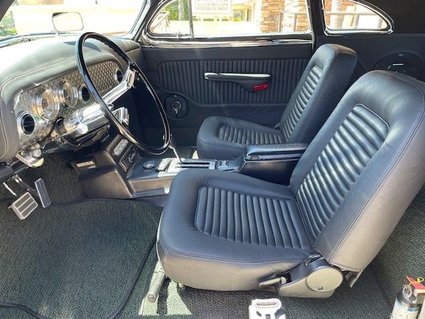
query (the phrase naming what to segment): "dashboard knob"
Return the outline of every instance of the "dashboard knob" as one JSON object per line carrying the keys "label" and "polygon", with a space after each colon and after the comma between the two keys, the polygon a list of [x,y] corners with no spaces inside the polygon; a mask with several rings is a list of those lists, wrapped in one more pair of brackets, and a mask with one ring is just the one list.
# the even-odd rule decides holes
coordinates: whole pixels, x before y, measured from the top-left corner
{"label": "dashboard knob", "polygon": [[156,167],[154,166],[156,166],[154,161],[149,161],[143,164],[143,166],[144,169],[152,169]]}

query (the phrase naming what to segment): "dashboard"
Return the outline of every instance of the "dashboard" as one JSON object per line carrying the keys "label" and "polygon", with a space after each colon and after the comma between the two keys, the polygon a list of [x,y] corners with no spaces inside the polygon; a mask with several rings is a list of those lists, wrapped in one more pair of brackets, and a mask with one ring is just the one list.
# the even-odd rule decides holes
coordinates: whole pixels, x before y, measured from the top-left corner
{"label": "dashboard", "polygon": [[[68,121],[74,118],[79,111],[83,110],[94,109],[95,103],[81,77],[78,71],[76,70],[19,93],[15,99],[16,103],[14,109],[17,119],[17,124],[19,135],[20,148],[24,149],[45,138],[52,130],[58,118]],[[122,79],[123,72],[117,62],[111,61],[106,61],[89,66],[89,71],[93,81],[102,96],[118,84]]]}
{"label": "dashboard", "polygon": [[[75,44],[76,38],[64,37],[55,37],[11,46],[0,49],[0,80],[0,163],[7,163],[17,158],[28,165],[42,157],[43,153],[55,148],[62,148],[67,145],[74,145],[70,142],[87,136],[88,140],[101,129],[108,125],[108,120],[104,117],[103,112],[91,95],[78,71],[75,53]],[[84,53],[91,78],[100,94],[104,95],[120,83],[126,67],[121,59],[114,54],[109,48],[101,44],[88,43]],[[116,39],[117,44],[127,52],[137,50],[141,47],[134,41],[123,39]],[[29,162],[24,161],[25,157]]]}

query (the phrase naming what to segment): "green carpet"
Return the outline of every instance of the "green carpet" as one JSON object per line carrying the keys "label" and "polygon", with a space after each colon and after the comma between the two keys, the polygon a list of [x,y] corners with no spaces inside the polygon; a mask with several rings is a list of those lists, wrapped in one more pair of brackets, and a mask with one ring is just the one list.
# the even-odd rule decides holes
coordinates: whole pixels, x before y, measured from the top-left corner
{"label": "green carpet", "polygon": [[27,314],[26,313],[21,311],[21,310],[5,308],[0,308],[0,318],[5,319],[34,319],[34,317]]}
{"label": "green carpet", "polygon": [[[48,209],[35,211],[26,221],[20,221],[3,203],[0,207],[0,224],[2,228],[0,235],[0,301],[22,304],[48,318],[94,318],[99,319],[108,317],[121,305],[135,278],[139,267],[145,258],[152,259],[151,247],[154,242],[160,213],[159,209],[141,202],[112,200],[89,200],[72,204],[54,205]],[[0,312],[1,318],[28,318],[24,312],[18,315],[16,310],[2,308]],[[140,278],[144,283],[151,273],[142,271]],[[129,302],[127,306],[135,307]],[[123,311],[131,312],[131,308]]]}
{"label": "green carpet", "polygon": [[157,261],[156,252],[154,248],[151,252],[146,262],[144,270],[141,275],[136,285],[133,290],[128,302],[121,313],[117,317],[116,319],[139,319],[143,318],[142,314],[144,299],[149,287],[149,283],[154,269]]}
{"label": "green carpet", "polygon": [[[155,304],[144,302],[143,318],[197,318],[202,319],[225,318],[248,318],[248,307],[253,299],[260,298],[274,298],[276,294],[256,291],[246,292],[218,292],[198,290],[187,287],[181,290],[174,282],[167,281],[160,293],[159,300]],[[387,319],[391,310],[388,306],[371,271],[367,270],[353,288],[345,286],[339,288],[332,297],[325,299],[314,299],[282,298],[282,303],[287,312],[288,319],[322,319],[326,318],[343,319],[356,319],[360,318]]]}

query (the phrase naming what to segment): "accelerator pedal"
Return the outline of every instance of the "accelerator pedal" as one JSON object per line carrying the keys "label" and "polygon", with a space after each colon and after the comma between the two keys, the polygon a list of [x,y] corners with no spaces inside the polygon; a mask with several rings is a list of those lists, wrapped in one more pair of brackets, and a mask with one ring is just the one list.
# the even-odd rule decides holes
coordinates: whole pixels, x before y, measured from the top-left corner
{"label": "accelerator pedal", "polygon": [[35,186],[38,197],[43,208],[46,208],[50,206],[51,204],[52,203],[45,184],[44,180],[41,178],[40,178],[35,181]]}

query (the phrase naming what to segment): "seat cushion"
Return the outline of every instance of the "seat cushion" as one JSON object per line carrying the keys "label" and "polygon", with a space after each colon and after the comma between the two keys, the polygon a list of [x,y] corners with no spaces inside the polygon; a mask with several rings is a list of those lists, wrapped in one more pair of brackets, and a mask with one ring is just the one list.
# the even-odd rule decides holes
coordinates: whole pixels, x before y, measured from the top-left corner
{"label": "seat cushion", "polygon": [[283,135],[279,130],[267,127],[250,122],[231,118],[214,116],[208,118],[203,122],[197,137],[197,150],[200,158],[227,159],[235,158],[243,152],[245,146],[249,144],[280,144],[284,142]]}
{"label": "seat cushion", "polygon": [[172,279],[195,288],[221,290],[248,290],[258,288],[259,282],[277,273],[287,271],[302,262],[313,252],[300,217],[295,199],[288,187],[270,183],[234,173],[192,169],[178,174],[173,183],[168,203],[163,214],[158,236],[158,255],[166,273]]}

